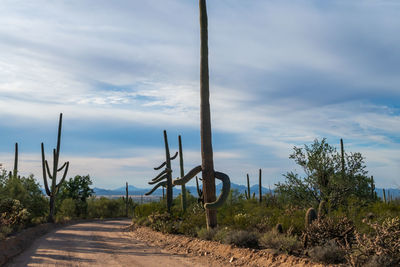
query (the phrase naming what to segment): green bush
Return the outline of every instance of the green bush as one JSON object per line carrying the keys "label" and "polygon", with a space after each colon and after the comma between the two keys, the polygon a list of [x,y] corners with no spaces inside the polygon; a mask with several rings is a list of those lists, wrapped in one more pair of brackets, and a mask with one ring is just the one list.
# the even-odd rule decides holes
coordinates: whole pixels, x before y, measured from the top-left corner
{"label": "green bush", "polygon": [[197,231],[197,235],[200,239],[207,240],[213,240],[215,235],[217,232],[218,231],[217,228],[213,229],[202,228]]}
{"label": "green bush", "polygon": [[263,234],[260,238],[259,243],[261,247],[268,248],[277,249],[284,252],[289,253],[291,254],[296,252],[298,253],[302,248],[302,244],[298,239],[296,236],[289,235],[283,234],[278,233],[276,230],[272,230]]}
{"label": "green bush", "polygon": [[125,215],[125,202],[121,199],[123,198],[115,199],[111,199],[103,197],[98,198],[92,197],[88,199],[87,204],[88,205],[87,210],[87,217],[92,218],[111,218],[124,217]]}
{"label": "green bush", "polygon": [[14,230],[16,230],[23,227],[28,223],[30,214],[29,213],[21,204],[19,200],[7,198],[0,201],[0,225],[7,227],[5,228],[10,228]]}
{"label": "green bush", "polygon": [[76,204],[74,200],[70,198],[68,198],[63,200],[56,215],[56,221],[64,221],[72,219],[76,217]]}
{"label": "green bush", "polygon": [[242,230],[236,231],[238,230],[232,230],[228,232],[227,232],[223,240],[223,243],[229,244],[233,244],[239,247],[257,248],[259,247],[258,240],[258,234],[259,233]]}

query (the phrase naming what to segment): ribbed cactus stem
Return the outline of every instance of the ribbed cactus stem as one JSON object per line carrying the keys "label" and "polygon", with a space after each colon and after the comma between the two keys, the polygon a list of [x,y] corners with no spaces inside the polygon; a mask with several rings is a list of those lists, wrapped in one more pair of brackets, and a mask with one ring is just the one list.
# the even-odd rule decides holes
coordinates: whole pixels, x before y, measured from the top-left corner
{"label": "ribbed cactus stem", "polygon": [[128,182],[126,182],[126,200],[125,198],[126,204],[125,202],[126,206],[126,211],[125,214],[126,212],[126,217],[128,217],[128,194],[129,196],[128,191]]}
{"label": "ribbed cactus stem", "polygon": [[340,139],[341,151],[341,171],[342,179],[344,182],[345,178],[345,166],[344,151],[343,139]]}
{"label": "ribbed cactus stem", "polygon": [[[180,169],[180,173],[182,179],[184,176],[184,166],[183,159],[182,142],[180,134],[178,137],[179,145]],[[186,193],[186,189],[185,184],[182,184],[181,187],[181,203],[183,212],[186,212],[187,206]]]}
{"label": "ribbed cactus stem", "polygon": [[317,219],[317,214],[314,208],[309,208],[306,213],[305,220],[305,226],[308,227],[313,221]]}
{"label": "ribbed cactus stem", "polygon": [[384,188],[382,189],[383,193],[383,197],[384,203],[387,203],[386,197],[386,193]]}
{"label": "ribbed cactus stem", "polygon": [[15,153],[14,162],[13,177],[16,178],[17,178],[18,168],[18,143],[15,143]]}
{"label": "ribbed cactus stem", "polygon": [[262,171],[263,170],[259,169],[259,202],[261,205],[262,201]]}
{"label": "ribbed cactus stem", "polygon": [[248,201],[251,197],[250,186],[249,178],[249,174],[247,174],[247,191],[245,191],[245,196]]}
{"label": "ribbed cactus stem", "polygon": [[327,215],[328,211],[327,202],[324,200],[322,200],[319,205],[318,210],[318,219],[322,219],[323,218]]}
{"label": "ribbed cactus stem", "polygon": [[371,176],[371,198],[374,199],[375,199],[375,187],[374,178],[375,177]]}

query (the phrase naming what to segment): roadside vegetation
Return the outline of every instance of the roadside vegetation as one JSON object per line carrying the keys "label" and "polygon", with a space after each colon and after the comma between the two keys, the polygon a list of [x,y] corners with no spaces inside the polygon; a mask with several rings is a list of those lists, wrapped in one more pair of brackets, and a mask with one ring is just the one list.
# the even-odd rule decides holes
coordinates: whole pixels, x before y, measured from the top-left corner
{"label": "roadside vegetation", "polygon": [[262,249],[266,248],[301,257],[310,257],[315,261],[325,264],[342,263],[354,266],[398,266],[400,262],[400,199],[384,200],[377,197],[373,177],[368,176],[364,159],[360,153],[345,153],[342,143],[340,154],[323,139],[301,148],[295,147],[290,157],[303,169],[303,174],[289,172],[285,175],[285,182],[276,184],[275,193],[263,194],[261,203],[257,197],[249,197],[248,193],[242,194],[235,190],[231,190],[227,199],[217,212],[218,227],[207,229],[205,223],[205,213],[201,198],[193,196],[190,191],[186,193],[186,212],[182,208],[180,195],[175,198],[169,213],[166,200],[143,204],[136,207],[133,220],[135,224],[147,226],[164,233],[181,234],[243,247]]}
{"label": "roadside vegetation", "polygon": [[[0,240],[11,234],[15,233],[25,228],[47,222],[49,210],[49,200],[44,194],[39,184],[33,176],[25,177],[16,176],[7,174],[6,170],[1,169],[0,178]],[[78,175],[65,181],[61,184],[59,194],[56,199],[55,212],[55,222],[59,223],[77,219],[112,218],[122,217],[126,216],[126,202],[124,198],[109,199],[104,197],[96,198],[90,186],[92,182],[89,175],[83,176]],[[128,216],[132,216],[135,204],[130,197],[128,200]]]}

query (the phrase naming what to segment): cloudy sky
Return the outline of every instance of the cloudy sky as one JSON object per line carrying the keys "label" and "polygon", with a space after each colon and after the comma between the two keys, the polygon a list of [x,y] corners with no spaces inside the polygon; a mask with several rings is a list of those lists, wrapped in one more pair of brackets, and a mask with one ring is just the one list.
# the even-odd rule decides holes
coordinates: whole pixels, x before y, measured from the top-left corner
{"label": "cloudy sky", "polygon": [[[126,182],[143,188],[156,173],[152,168],[164,161],[162,130],[167,129],[172,151],[177,150],[178,135],[182,134],[186,170],[200,163],[199,104],[199,33],[197,0],[157,0],[35,1],[1,0],[0,5],[0,162],[8,169],[12,168],[14,142],[20,144],[20,172],[24,175],[31,173],[41,182],[40,143],[44,142],[48,157],[56,143],[58,117],[60,112],[64,114],[61,152],[61,161],[70,161],[69,176],[90,174],[96,187],[118,188]],[[329,143],[338,147],[340,138],[344,138],[346,151],[360,152],[365,156],[369,174],[374,175],[378,187],[400,187],[400,16],[400,2],[387,0],[329,1],[209,0],[210,85],[215,169],[229,174],[234,183],[245,183],[245,174],[250,172],[252,184],[257,182],[257,170],[262,167],[265,186],[284,180],[282,174],[291,170],[301,171],[288,158],[294,145],[310,144],[314,139],[326,137]]]}

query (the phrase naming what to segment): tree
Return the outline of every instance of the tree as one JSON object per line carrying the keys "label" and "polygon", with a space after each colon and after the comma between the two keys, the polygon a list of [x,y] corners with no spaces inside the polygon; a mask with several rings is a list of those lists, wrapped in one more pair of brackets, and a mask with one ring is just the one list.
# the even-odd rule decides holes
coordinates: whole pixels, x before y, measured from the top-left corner
{"label": "tree", "polygon": [[294,147],[293,152],[289,157],[302,167],[305,175],[303,178],[298,173],[290,172],[284,174],[285,182],[276,184],[276,190],[282,198],[288,201],[305,207],[315,205],[323,200],[331,202],[331,206],[336,206],[344,203],[350,197],[366,200],[371,200],[371,192],[372,180],[367,174],[364,158],[359,152],[353,153],[344,153],[343,147],[340,155],[336,149],[328,144],[325,138],[320,141],[315,139],[313,144],[304,146],[304,148]]}
{"label": "tree", "polygon": [[63,200],[69,198],[75,201],[76,210],[75,208],[77,218],[78,217],[85,217],[87,214],[87,199],[93,195],[94,193],[93,189],[89,186],[93,184],[89,175],[83,176],[78,175],[73,178],[71,178],[63,183],[61,187],[59,200],[61,204]]}

